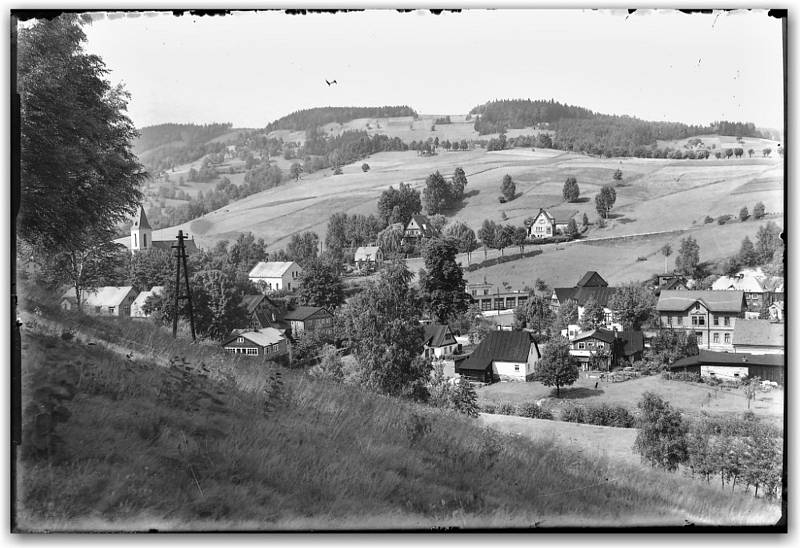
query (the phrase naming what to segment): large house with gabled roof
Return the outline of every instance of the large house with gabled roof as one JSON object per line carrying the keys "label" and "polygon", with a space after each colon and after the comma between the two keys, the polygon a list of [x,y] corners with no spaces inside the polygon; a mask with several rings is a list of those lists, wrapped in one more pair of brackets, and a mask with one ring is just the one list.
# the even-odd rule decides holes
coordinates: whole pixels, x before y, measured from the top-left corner
{"label": "large house with gabled roof", "polygon": [[656,307],[659,317],[659,326],[663,329],[680,329],[695,334],[698,346],[709,350],[732,351],[733,333],[738,322],[743,321],[746,305],[743,291],[684,290],[665,290],[660,293]]}
{"label": "large house with gabled roof", "polygon": [[616,328],[621,330],[622,326],[614,321],[613,311],[608,305],[610,299],[615,294],[617,289],[613,287],[608,287],[608,283],[596,271],[587,271],[581,278],[574,287],[564,288],[554,288],[550,305],[553,312],[557,313],[561,306],[569,300],[575,301],[578,307],[579,319],[583,317],[586,306],[591,300],[599,304],[604,308],[604,318],[603,325],[608,328]]}
{"label": "large house with gabled roof", "polygon": [[439,324],[431,323],[424,327],[423,357],[438,359],[444,356],[455,354],[458,350],[460,345],[457,342],[452,332],[447,324]]}
{"label": "large house with gabled roof", "polygon": [[527,331],[489,331],[469,357],[455,365],[455,372],[469,380],[488,383],[498,380],[503,381],[526,381],[531,379],[535,372],[536,365],[541,356],[538,346]]}
{"label": "large house with gabled roof", "polygon": [[609,370],[619,365],[624,361],[629,364],[642,359],[644,347],[644,339],[642,331],[628,330],[621,331],[598,328],[593,330],[578,333],[570,341],[570,355],[576,358],[583,370],[592,369],[600,369]]}
{"label": "large house with gabled roof", "polygon": [[430,222],[426,216],[419,214],[412,216],[405,228],[403,238],[403,243],[408,242],[415,243],[422,239],[432,237],[433,235],[433,231]]}
{"label": "large house with gabled roof", "polygon": [[282,290],[291,291],[297,290],[301,284],[302,272],[302,268],[295,262],[290,261],[286,262],[266,261],[261,261],[249,272],[248,276],[251,282],[261,289],[265,294],[270,292]]}
{"label": "large house with gabled roof", "polygon": [[334,321],[334,317],[332,313],[323,307],[307,306],[299,306],[284,314],[282,319],[289,324],[291,337],[297,338],[307,334],[313,334],[323,336],[331,336],[333,333]]}
{"label": "large house with gabled roof", "polygon": [[[81,310],[85,313],[95,315],[126,317],[131,317],[131,306],[136,298],[137,293],[132,286],[106,286],[89,291],[84,291],[82,295]],[[74,289],[69,289],[62,297],[60,305],[63,310],[78,310]]]}
{"label": "large house with gabled roof", "polygon": [[567,228],[570,220],[574,214],[574,211],[571,212],[562,210],[547,210],[540,207],[539,211],[528,226],[528,237],[534,239],[549,238],[564,232]]}

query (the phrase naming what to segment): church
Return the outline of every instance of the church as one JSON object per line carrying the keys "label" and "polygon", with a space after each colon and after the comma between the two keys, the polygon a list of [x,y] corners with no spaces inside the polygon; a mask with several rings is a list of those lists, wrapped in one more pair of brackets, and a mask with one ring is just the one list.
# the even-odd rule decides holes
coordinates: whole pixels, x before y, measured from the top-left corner
{"label": "church", "polygon": [[[177,241],[177,229],[172,239],[164,240],[158,240],[154,239],[152,233],[153,231],[147,219],[143,206],[140,205],[138,213],[132,220],[131,233],[130,239],[124,238],[115,241],[126,246],[134,254],[139,251],[150,249],[160,249],[171,252],[173,246]],[[197,247],[193,239],[184,239],[184,246],[187,253],[197,252]]]}

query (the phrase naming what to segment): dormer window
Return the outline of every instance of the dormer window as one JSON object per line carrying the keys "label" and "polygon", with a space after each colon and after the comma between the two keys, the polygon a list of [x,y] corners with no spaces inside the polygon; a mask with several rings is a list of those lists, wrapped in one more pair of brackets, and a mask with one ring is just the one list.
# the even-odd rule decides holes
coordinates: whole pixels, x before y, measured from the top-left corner
{"label": "dormer window", "polygon": [[242,337],[238,337],[237,339],[237,343],[242,343],[244,342],[244,338]]}

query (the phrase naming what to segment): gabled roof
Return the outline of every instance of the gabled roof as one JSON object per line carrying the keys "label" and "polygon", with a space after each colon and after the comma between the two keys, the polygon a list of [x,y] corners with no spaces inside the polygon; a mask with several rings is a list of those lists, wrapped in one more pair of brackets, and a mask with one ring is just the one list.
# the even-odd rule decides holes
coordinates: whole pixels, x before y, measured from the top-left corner
{"label": "gabled roof", "polygon": [[362,260],[368,261],[369,260],[376,260],[378,252],[380,251],[380,246],[361,246],[363,247],[358,247],[353,258],[357,261]]}
{"label": "gabled roof", "polygon": [[142,307],[145,303],[148,298],[153,295],[159,295],[163,294],[164,286],[154,286],[148,291],[144,291],[139,293],[132,303],[132,307]]}
{"label": "gabled roof", "polygon": [[[90,292],[84,292],[83,297],[83,304],[86,306],[119,306],[132,290],[132,286],[105,286]],[[66,298],[74,301],[74,290],[69,290],[63,295],[62,300]]]}
{"label": "gabled roof", "polygon": [[132,228],[147,229],[151,229],[145,213],[145,210],[141,204],[137,213],[134,217],[132,221]]}
{"label": "gabled roof", "polygon": [[595,271],[587,271],[580,280],[576,283],[576,287],[608,287],[608,283]]}
{"label": "gabled roof", "polygon": [[588,331],[579,333],[573,340],[575,342],[585,340],[590,338],[595,339],[611,344],[616,338],[613,331],[605,329],[599,328]]}
{"label": "gabled roof", "polygon": [[289,321],[303,321],[316,314],[321,313],[326,316],[332,316],[332,314],[323,307],[303,306],[299,306],[292,310],[285,313],[282,319]]}
{"label": "gabled roof", "polygon": [[775,367],[781,367],[785,366],[785,354],[760,354],[740,353],[718,352],[704,350],[700,350],[698,355],[688,357],[678,360],[668,367],[671,369],[675,369],[688,366],[705,365],[721,365],[740,366],[753,365]]}
{"label": "gabled roof", "polygon": [[[411,220],[413,220],[420,229],[424,235],[429,235],[431,230],[430,226],[430,222],[426,216],[419,214],[415,215],[412,215]],[[408,226],[404,227],[407,231]],[[409,220],[409,225],[411,222]]]}
{"label": "gabled roof", "polygon": [[493,361],[526,362],[532,344],[536,348],[537,360],[540,355],[538,348],[528,332],[520,331],[490,331],[479,344],[468,358],[459,365],[459,369],[476,370],[485,370],[490,367]]}
{"label": "gabled roof", "polygon": [[249,273],[249,277],[254,278],[265,278],[282,277],[296,263],[292,262],[267,262],[261,261]]}
{"label": "gabled roof", "polygon": [[579,306],[584,306],[590,300],[594,300],[604,307],[607,307],[609,299],[615,294],[617,288],[609,287],[578,287],[574,288],[555,288],[554,291],[560,304],[564,303],[568,300],[575,300]]}
{"label": "gabled roof", "polygon": [[265,298],[265,295],[261,294],[256,294],[252,295],[246,295],[242,297],[242,304],[246,307],[248,314],[252,314]]}
{"label": "gabled roof", "polygon": [[669,279],[660,286],[659,290],[687,290],[688,288],[685,282],[679,278],[675,277]]}
{"label": "gabled roof", "polygon": [[777,323],[764,319],[754,319],[752,320],[742,320],[735,323],[733,339],[733,345],[761,346],[772,347],[785,347],[784,339],[785,325],[781,323]]}
{"label": "gabled roof", "polygon": [[242,337],[249,341],[262,347],[269,346],[280,342],[285,339],[282,333],[277,329],[271,327],[267,327],[256,331],[245,331],[235,332],[227,339],[222,344],[223,346],[229,344],[237,338]]}
{"label": "gabled roof", "polygon": [[660,293],[656,309],[661,312],[681,312],[685,311],[699,301],[712,312],[724,312],[741,313],[745,308],[744,292],[740,291],[689,290],[665,290]]}
{"label": "gabled roof", "polygon": [[591,338],[602,341],[609,344],[613,344],[616,339],[622,343],[621,352],[623,356],[630,356],[643,351],[644,347],[644,337],[642,331],[628,330],[618,331],[615,336],[614,331],[600,328],[579,334],[572,340],[575,342]]}
{"label": "gabled roof", "polygon": [[549,210],[549,214],[554,220],[556,224],[568,224],[570,220],[575,214],[578,210],[572,209],[553,208]]}
{"label": "gabled roof", "polygon": [[455,344],[456,342],[447,324],[430,324],[425,326],[424,331],[424,345],[430,347],[435,348]]}

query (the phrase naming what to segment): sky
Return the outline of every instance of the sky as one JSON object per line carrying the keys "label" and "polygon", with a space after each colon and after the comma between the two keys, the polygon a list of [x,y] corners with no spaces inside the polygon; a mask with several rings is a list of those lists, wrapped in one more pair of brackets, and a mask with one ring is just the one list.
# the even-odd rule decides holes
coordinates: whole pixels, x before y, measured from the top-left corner
{"label": "sky", "polygon": [[260,127],[293,111],[318,106],[409,105],[422,114],[463,114],[488,100],[508,98],[553,99],[608,114],[625,114],[645,119],[707,124],[715,120],[750,121],[760,127],[783,128],[783,73],[781,23],[761,10],[688,15],[675,11],[639,11],[629,16],[626,11],[512,9],[495,11],[472,9],[435,16],[425,10],[403,14],[386,9],[344,14],[287,15],[281,12],[239,12],[223,17],[175,16],[165,12],[135,17],[120,14],[99,15],[85,30],[88,39],[84,49],[102,56],[113,84],[122,82],[131,95],[128,112],[137,128],[167,122],[188,123],[230,122],[236,127]]}

